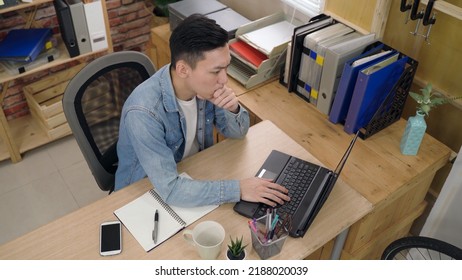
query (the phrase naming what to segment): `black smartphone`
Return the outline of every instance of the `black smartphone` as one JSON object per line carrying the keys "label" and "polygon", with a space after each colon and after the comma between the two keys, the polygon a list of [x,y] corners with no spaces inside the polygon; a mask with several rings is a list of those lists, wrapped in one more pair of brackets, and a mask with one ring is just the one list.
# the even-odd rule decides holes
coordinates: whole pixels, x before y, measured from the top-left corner
{"label": "black smartphone", "polygon": [[121,253],[122,249],[122,244],[121,225],[120,221],[108,221],[110,222],[105,222],[101,224],[100,229],[100,255],[105,256],[115,255]]}

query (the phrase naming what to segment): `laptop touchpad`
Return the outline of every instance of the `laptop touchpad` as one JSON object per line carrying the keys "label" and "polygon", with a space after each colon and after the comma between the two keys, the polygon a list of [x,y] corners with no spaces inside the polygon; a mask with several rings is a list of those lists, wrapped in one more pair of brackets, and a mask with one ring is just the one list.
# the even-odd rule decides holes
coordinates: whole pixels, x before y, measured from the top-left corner
{"label": "laptop touchpad", "polygon": [[272,172],[265,169],[263,169],[259,172],[258,176],[259,178],[268,179],[272,180],[274,182],[276,179],[278,175],[278,174]]}

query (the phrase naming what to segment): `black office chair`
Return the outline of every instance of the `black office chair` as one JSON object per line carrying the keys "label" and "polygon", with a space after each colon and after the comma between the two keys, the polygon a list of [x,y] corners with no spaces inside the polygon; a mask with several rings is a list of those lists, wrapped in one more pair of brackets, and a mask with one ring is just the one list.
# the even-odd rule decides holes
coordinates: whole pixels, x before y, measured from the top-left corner
{"label": "black office chair", "polygon": [[433,238],[420,236],[413,236],[411,237],[406,237],[398,239],[387,246],[382,255],[382,260],[462,260],[462,250],[459,248],[444,241]]}
{"label": "black office chair", "polygon": [[155,69],[149,58],[140,52],[130,51],[122,51],[109,54],[94,60],[84,67],[69,83],[64,93],[63,102],[63,109],[70,127],[93,175],[98,185],[102,190],[111,192],[114,188],[115,175],[118,161],[116,146],[118,140],[120,116],[123,104],[134,88],[155,73]]}

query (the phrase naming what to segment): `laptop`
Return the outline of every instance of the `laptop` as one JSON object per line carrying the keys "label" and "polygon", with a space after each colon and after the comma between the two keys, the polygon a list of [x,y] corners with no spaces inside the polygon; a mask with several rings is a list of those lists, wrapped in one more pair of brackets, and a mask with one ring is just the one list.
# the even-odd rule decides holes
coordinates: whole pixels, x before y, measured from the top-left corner
{"label": "laptop", "polygon": [[[269,179],[287,188],[289,192],[290,201],[275,207],[278,214],[291,216],[291,225],[289,229],[289,235],[293,237],[303,237],[316,216],[327,199],[337,180],[342,170],[359,135],[359,130],[350,143],[348,148],[334,171],[276,150],[272,151],[257,173],[257,177]],[[259,218],[267,214],[267,209],[271,207],[263,203],[250,202],[241,200],[235,204],[233,209],[238,213],[249,218]]]}

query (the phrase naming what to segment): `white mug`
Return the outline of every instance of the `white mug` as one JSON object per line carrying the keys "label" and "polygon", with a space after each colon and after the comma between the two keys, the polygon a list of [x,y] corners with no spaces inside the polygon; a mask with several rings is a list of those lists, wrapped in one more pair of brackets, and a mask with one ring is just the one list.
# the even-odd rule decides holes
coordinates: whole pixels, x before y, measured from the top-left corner
{"label": "white mug", "polygon": [[194,246],[195,246],[199,254],[202,259],[215,259],[219,256],[225,236],[225,231],[223,227],[218,223],[214,221],[203,221],[196,225],[194,229],[192,230],[187,229],[183,231],[183,235],[184,239]]}

